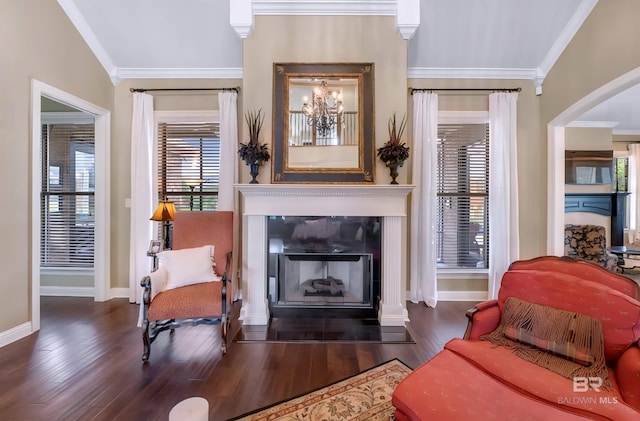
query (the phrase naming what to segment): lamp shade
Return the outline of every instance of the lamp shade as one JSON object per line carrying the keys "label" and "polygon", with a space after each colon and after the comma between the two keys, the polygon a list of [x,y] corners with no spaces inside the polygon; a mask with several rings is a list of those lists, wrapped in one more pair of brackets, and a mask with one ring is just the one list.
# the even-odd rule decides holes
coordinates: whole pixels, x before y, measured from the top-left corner
{"label": "lamp shade", "polygon": [[154,213],[150,219],[154,221],[173,221],[174,217],[176,211],[174,202],[168,201],[161,201],[158,206]]}

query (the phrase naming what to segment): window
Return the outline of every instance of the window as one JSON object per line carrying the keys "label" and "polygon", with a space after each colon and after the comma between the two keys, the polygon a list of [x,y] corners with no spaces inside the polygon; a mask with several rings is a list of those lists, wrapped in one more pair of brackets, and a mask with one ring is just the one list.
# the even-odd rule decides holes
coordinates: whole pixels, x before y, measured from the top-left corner
{"label": "window", "polygon": [[489,153],[489,124],[439,124],[438,129],[438,142],[437,146],[438,156],[437,189],[438,204],[437,227],[437,258],[438,268],[454,269],[459,268],[488,268],[489,241],[488,236]]}
{"label": "window", "polygon": [[158,137],[158,197],[174,201],[177,211],[209,211],[217,209],[217,202],[220,166],[220,153],[219,122],[187,122],[173,121],[171,122],[159,122],[157,127]]}
{"label": "window", "polygon": [[[629,188],[629,156],[614,156],[613,162],[614,180],[613,191],[618,192],[629,192],[633,194],[637,192],[631,192]],[[631,196],[627,196],[625,200],[625,213],[624,229],[628,230],[631,225],[631,207],[632,203]]]}
{"label": "window", "polygon": [[94,267],[94,244],[95,202],[94,198],[95,180],[94,123],[91,124],[43,124],[42,129],[42,184],[43,188],[41,196],[41,267]]}
{"label": "window", "polygon": [[614,191],[621,191],[623,192],[628,191],[628,173],[629,159],[627,155],[623,157],[614,157],[614,178],[615,182],[614,187]]}

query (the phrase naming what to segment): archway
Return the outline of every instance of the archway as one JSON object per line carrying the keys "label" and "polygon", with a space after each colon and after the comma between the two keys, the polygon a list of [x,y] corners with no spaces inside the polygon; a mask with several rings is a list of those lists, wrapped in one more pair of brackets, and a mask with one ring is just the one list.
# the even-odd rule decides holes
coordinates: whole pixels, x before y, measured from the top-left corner
{"label": "archway", "polygon": [[547,218],[547,254],[554,255],[564,255],[564,249],[563,233],[564,229],[564,161],[565,139],[565,127],[571,122],[595,106],[640,82],[640,67],[639,67],[611,81],[582,98],[562,112],[547,125],[548,149],[548,158],[547,207],[548,211]]}

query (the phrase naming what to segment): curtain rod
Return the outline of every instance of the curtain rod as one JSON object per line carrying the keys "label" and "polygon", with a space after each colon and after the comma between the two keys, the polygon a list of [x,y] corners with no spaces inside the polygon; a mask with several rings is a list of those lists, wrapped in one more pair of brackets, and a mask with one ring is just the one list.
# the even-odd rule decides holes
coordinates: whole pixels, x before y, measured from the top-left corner
{"label": "curtain rod", "polygon": [[518,87],[519,88],[413,88],[409,87],[408,90],[411,95],[415,92],[422,92],[445,91],[457,91],[462,92],[466,91],[475,92],[481,91],[488,92],[521,92],[522,88]]}
{"label": "curtain rod", "polygon": [[152,89],[136,88],[130,88],[130,92],[141,92],[164,91],[235,91],[237,94],[240,90],[240,87],[234,87],[230,88],[156,88]]}

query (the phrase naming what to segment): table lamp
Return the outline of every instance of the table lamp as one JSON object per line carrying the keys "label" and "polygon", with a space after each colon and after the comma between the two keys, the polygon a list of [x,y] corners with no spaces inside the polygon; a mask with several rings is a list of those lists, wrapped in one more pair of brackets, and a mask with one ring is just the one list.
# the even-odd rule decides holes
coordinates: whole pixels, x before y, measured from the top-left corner
{"label": "table lamp", "polygon": [[176,211],[174,202],[168,201],[165,197],[165,200],[161,201],[158,206],[154,213],[150,219],[154,221],[162,221],[164,228],[164,249],[170,249],[171,247],[169,236],[169,231],[170,221],[173,221],[174,217]]}

